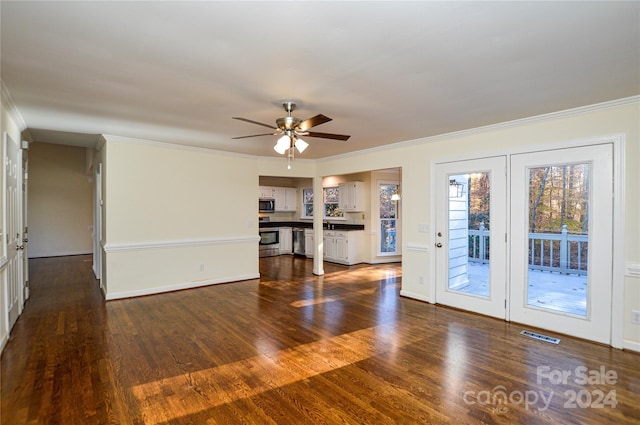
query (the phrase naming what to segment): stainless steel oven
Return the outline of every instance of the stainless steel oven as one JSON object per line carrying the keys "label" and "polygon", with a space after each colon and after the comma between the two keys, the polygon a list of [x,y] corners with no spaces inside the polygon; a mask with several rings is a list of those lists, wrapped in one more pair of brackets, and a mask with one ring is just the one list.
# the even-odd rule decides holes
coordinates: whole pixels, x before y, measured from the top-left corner
{"label": "stainless steel oven", "polygon": [[279,228],[264,228],[259,230],[260,241],[259,244],[259,257],[263,257],[279,255]]}

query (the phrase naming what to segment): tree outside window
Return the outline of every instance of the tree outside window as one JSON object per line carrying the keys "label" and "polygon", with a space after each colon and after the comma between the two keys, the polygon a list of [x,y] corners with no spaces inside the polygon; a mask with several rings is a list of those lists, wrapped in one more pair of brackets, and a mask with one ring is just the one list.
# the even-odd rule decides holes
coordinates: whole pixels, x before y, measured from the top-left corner
{"label": "tree outside window", "polygon": [[391,196],[398,191],[398,185],[383,183],[379,185],[379,217],[380,229],[379,252],[388,254],[391,253],[397,253],[397,202],[391,200]]}
{"label": "tree outside window", "polygon": [[313,189],[309,188],[305,188],[307,189],[303,189],[303,217],[313,217]]}
{"label": "tree outside window", "polygon": [[339,187],[327,187],[323,188],[324,196],[324,217],[329,218],[343,217],[344,213],[339,210]]}

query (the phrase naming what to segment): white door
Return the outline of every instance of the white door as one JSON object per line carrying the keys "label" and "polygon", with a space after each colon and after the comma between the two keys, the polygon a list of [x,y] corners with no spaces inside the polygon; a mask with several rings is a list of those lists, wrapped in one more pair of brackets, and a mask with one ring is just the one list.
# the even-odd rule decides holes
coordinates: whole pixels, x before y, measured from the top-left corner
{"label": "white door", "polygon": [[23,257],[23,266],[24,298],[25,302],[29,297],[29,288],[28,245],[28,168],[28,149],[21,150],[23,167],[22,168],[22,211],[23,245],[22,255]]}
{"label": "white door", "polygon": [[511,265],[510,320],[603,343],[610,344],[612,276],[612,220],[613,162],[612,144],[589,146],[515,155],[511,156]]}
{"label": "white door", "polygon": [[436,227],[435,245],[436,267],[436,302],[454,307],[504,319],[506,312],[506,156],[495,157],[436,164]]}
{"label": "white door", "polygon": [[12,327],[22,311],[24,300],[23,262],[22,219],[22,187],[21,183],[22,175],[22,152],[19,145],[5,132],[4,144],[5,160],[5,178],[4,197],[6,209],[5,224],[6,233],[7,277],[7,308],[9,319],[9,327]]}

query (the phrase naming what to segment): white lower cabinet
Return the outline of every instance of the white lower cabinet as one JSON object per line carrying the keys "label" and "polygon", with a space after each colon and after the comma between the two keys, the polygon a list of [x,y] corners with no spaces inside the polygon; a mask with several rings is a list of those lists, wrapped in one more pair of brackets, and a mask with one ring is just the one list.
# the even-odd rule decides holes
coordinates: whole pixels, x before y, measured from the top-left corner
{"label": "white lower cabinet", "polygon": [[305,229],[305,254],[307,258],[313,258],[314,256],[315,251],[314,236],[314,230],[312,229]]}
{"label": "white lower cabinet", "polygon": [[288,227],[281,227],[279,230],[279,240],[280,254],[293,254],[293,247],[292,228]]}
{"label": "white lower cabinet", "polygon": [[324,230],[324,260],[349,265],[356,264],[362,262],[361,258],[364,233],[363,231],[346,231]]}

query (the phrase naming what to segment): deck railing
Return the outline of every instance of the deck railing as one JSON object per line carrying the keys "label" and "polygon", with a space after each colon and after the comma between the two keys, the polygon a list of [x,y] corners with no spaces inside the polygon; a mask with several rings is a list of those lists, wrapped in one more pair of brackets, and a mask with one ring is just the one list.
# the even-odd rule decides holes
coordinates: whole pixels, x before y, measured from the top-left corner
{"label": "deck railing", "polygon": [[[567,225],[563,225],[560,233],[529,233],[529,269],[551,271],[567,274],[587,275],[587,267],[588,235],[568,234]],[[489,263],[490,257],[489,232],[482,223],[478,230],[469,230],[469,261],[484,264]]]}

